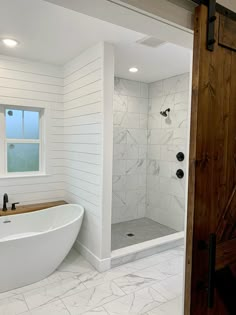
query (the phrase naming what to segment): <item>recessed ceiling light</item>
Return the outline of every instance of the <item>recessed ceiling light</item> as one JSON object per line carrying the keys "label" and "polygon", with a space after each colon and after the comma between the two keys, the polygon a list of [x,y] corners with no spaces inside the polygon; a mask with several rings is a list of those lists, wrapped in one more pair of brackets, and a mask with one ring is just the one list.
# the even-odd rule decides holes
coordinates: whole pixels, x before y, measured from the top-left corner
{"label": "recessed ceiling light", "polygon": [[5,38],[6,39],[2,39],[2,41],[4,44],[5,45],[11,48],[13,48],[17,46],[19,44],[18,41],[17,41],[13,39]]}
{"label": "recessed ceiling light", "polygon": [[132,67],[128,70],[133,73],[134,73],[138,72],[138,68],[134,67]]}

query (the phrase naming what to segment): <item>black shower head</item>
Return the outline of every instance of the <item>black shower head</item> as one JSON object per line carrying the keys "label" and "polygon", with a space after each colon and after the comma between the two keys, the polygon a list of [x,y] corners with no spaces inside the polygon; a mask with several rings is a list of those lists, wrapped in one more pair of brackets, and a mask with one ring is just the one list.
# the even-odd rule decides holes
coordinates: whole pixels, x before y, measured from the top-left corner
{"label": "black shower head", "polygon": [[160,114],[165,117],[169,116],[168,115],[168,112],[170,112],[170,108],[168,108],[164,111],[161,111]]}

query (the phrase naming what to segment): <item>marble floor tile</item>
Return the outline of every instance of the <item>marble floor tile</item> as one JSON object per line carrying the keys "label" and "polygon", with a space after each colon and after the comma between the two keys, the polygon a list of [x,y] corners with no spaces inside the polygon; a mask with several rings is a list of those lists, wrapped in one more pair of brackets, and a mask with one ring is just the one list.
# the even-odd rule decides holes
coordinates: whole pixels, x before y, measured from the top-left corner
{"label": "marble floor tile", "polygon": [[157,269],[168,276],[171,276],[183,273],[184,260],[182,256],[179,256],[161,263],[157,265]]}
{"label": "marble floor tile", "polygon": [[159,282],[153,285],[152,288],[154,289],[164,297],[168,300],[171,300],[176,298],[182,294],[183,290],[183,280],[184,282],[183,276],[182,274],[178,274],[180,275],[173,276]]}
{"label": "marble floor tile", "polygon": [[0,293],[0,301],[2,300],[11,298],[17,295],[19,295],[14,291],[16,290],[10,290],[12,291],[8,291],[6,292]]}
{"label": "marble floor tile", "polygon": [[0,293],[0,300],[3,299],[13,297],[17,295],[25,293],[41,287],[43,287],[47,285],[58,281],[61,280],[61,279],[56,270],[53,274],[46,278],[42,280],[26,286],[22,287],[9,291],[2,293]]}
{"label": "marble floor tile", "polygon": [[163,252],[162,252],[145,258],[134,261],[125,265],[126,267],[130,267],[129,266],[133,268],[133,270],[139,270],[147,268],[158,264],[164,262],[168,260],[176,257],[174,252],[171,251],[173,250],[168,250]]}
{"label": "marble floor tile", "polygon": [[166,300],[166,299],[153,289],[151,288],[145,288],[128,295],[127,295],[109,303],[105,304],[103,307],[107,310],[110,315],[123,314],[143,314],[152,309],[167,301]]}
{"label": "marble floor tile", "polygon": [[172,253],[177,256],[184,256],[185,252],[184,254],[184,245],[180,246],[179,246],[173,249],[172,248]]}
{"label": "marble floor tile", "polygon": [[153,282],[160,281],[165,279],[170,276],[161,271],[156,267],[158,266],[153,266],[142,270],[138,271],[134,273],[133,274],[133,275],[138,276],[143,278],[152,280]]}
{"label": "marble floor tile", "polygon": [[100,307],[96,308],[85,313],[83,314],[86,315],[109,315],[109,314],[103,307]]}
{"label": "marble floor tile", "polygon": [[166,303],[162,304],[156,308],[146,313],[145,315],[181,315],[183,314],[182,297],[182,296],[179,297]]}
{"label": "marble floor tile", "polygon": [[[176,231],[166,226],[147,218],[138,219],[119,223],[113,224],[112,225],[111,245],[111,249],[114,250],[146,241],[154,239],[175,233]],[[134,236],[130,237],[126,235],[131,232]]]}
{"label": "marble floor tile", "polygon": [[53,283],[54,284],[47,285],[41,288],[30,291],[24,294],[24,297],[29,308],[29,309],[33,309],[40,306],[44,305],[53,301],[56,299],[72,295],[86,289],[86,288],[81,282],[81,280],[76,277],[72,278],[70,278]]}
{"label": "marble floor tile", "polygon": [[124,295],[124,292],[113,282],[108,282],[101,285],[96,286],[96,287],[84,290],[79,293],[62,299],[63,303],[65,304],[71,315],[83,314],[88,311],[104,304]]}
{"label": "marble floor tile", "polygon": [[100,273],[96,271],[92,272],[82,275],[80,279],[81,279],[82,283],[88,288],[90,288],[106,282],[111,281],[113,280],[129,274],[133,272],[135,270],[134,269],[131,264],[127,264],[129,265],[123,265],[119,267],[113,268],[105,272],[101,273]]}
{"label": "marble floor tile", "polygon": [[[157,314],[172,315],[181,315],[183,282],[183,273],[184,247],[180,246],[173,249],[126,264],[101,273],[97,271],[79,254],[73,249],[58,269],[51,275],[47,278],[31,285],[0,294],[0,315],[75,315],[84,314],[88,315],[97,314],[103,315],[124,314],[138,314],[153,315]],[[133,222],[133,225],[138,224]]]}
{"label": "marble floor tile", "polygon": [[80,255],[78,253],[75,249],[72,248],[72,249],[68,255],[59,267],[58,266],[57,272],[58,274],[62,279],[76,275],[85,273],[90,272],[95,270],[95,268],[89,263]]}
{"label": "marble floor tile", "polygon": [[47,285],[52,284],[56,282],[61,280],[61,278],[57,272],[56,270],[53,274],[42,280],[26,286],[16,289],[12,291],[9,291],[18,294],[23,294],[27,292],[31,291],[35,289],[43,287]]}
{"label": "marble floor tile", "polygon": [[157,281],[154,278],[144,274],[145,275],[143,275],[140,270],[139,272],[127,275],[114,280],[114,281],[119,288],[127,294],[131,293],[140,289],[151,285],[155,283]]}
{"label": "marble floor tile", "polygon": [[29,310],[28,309],[28,308],[24,298],[23,295],[16,295],[16,296],[5,299],[0,300],[0,314],[3,315],[17,315],[22,313]]}
{"label": "marble floor tile", "polygon": [[20,315],[70,315],[69,311],[67,309],[63,303],[59,300],[57,300],[53,302],[48,304],[34,309],[23,313]]}

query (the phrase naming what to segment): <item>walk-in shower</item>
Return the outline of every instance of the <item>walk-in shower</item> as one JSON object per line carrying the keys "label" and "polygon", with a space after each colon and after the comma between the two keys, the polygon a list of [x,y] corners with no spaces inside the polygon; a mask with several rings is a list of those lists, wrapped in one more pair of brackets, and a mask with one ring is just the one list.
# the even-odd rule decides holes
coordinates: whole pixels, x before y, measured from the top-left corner
{"label": "walk-in shower", "polygon": [[113,122],[114,126],[113,145],[113,188],[112,211],[112,226],[111,249],[115,250],[140,243],[176,234],[184,230],[186,187],[186,160],[187,152],[189,100],[189,72],[150,83],[139,82],[116,77],[113,108]]}

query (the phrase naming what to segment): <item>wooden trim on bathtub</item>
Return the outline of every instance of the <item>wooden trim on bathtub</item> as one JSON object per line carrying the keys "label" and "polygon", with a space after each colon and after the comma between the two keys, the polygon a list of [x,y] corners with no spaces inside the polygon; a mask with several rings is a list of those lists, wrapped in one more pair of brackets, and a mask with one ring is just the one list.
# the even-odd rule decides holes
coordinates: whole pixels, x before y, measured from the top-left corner
{"label": "wooden trim on bathtub", "polygon": [[9,209],[6,211],[4,211],[0,210],[0,216],[7,216],[17,214],[21,214],[36,211],[46,209],[52,207],[66,204],[66,202],[62,200],[57,201],[49,202],[36,204],[26,205],[20,206],[15,209],[17,210],[13,210]]}

